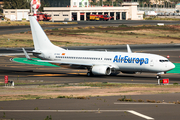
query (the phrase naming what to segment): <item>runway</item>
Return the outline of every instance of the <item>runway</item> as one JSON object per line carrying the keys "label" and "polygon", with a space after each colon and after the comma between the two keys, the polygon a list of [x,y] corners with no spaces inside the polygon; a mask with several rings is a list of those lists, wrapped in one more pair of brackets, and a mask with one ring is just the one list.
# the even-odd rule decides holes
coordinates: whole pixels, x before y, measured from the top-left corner
{"label": "runway", "polygon": [[[136,104],[120,102],[116,100],[123,96],[117,96],[91,97],[88,99],[70,99],[64,98],[48,99],[44,100],[42,99],[30,100],[10,101],[6,101],[0,102],[0,118],[4,119],[33,120],[31,119],[38,120],[52,117],[53,120],[65,120],[69,119],[80,120],[84,119],[91,120],[93,119],[96,120],[102,119],[107,120],[111,119],[116,120],[122,119],[131,120],[131,119],[136,120],[171,120],[169,119],[178,120],[179,118],[179,114],[180,104],[167,104],[170,102],[179,101],[179,93],[167,93],[169,94],[141,95],[129,95],[125,96],[130,99],[131,98],[136,100],[141,99],[145,101],[149,99],[149,100],[164,101],[165,104],[159,104],[157,103],[153,104],[149,103],[144,104],[142,103]],[[79,70],[69,69],[58,67],[47,67],[35,65],[22,64],[15,62],[10,61],[11,58],[18,57],[24,57],[24,55],[12,55],[13,48],[9,51],[7,56],[4,56],[4,52],[7,49],[1,49],[0,64],[0,80],[3,81],[4,79],[4,75],[8,75],[10,80],[16,81],[18,80],[44,81],[36,84],[18,85],[19,86],[28,86],[50,84],[68,84],[72,83],[95,82],[101,82],[124,83],[131,83],[135,84],[139,83],[144,84],[157,84],[156,74],[149,73],[135,74],[120,74],[116,76],[102,76],[86,77],[86,70]],[[150,49],[142,49],[141,47],[137,47],[133,52],[140,52],[153,53],[161,55],[165,57],[168,55],[171,57],[168,59],[174,63],[179,63],[180,60],[179,55],[179,51],[178,47],[173,50],[173,47],[165,50],[165,47],[154,49],[150,51]],[[170,79],[170,84],[176,83],[180,83],[180,74],[167,73],[169,74],[162,75],[162,77]],[[20,49],[19,49],[13,54],[20,54]],[[89,49],[91,50],[96,48],[79,48],[82,49]],[[112,50],[113,46],[108,46],[109,50]],[[121,51],[122,48],[119,49],[113,48],[117,51]],[[9,90],[14,90],[12,89],[3,88]]]}
{"label": "runway", "polygon": [[[66,99],[68,98],[57,99],[37,100],[15,101],[7,102],[9,101],[0,102],[1,108],[0,113],[2,117],[5,116],[4,118],[9,119],[11,118],[21,120],[39,120],[47,118],[47,116],[52,118],[54,120],[67,120],[71,119],[76,120],[80,120],[85,119],[90,120],[94,119],[97,120],[101,119],[110,120],[110,119],[117,120],[121,119],[132,120],[171,120],[169,119],[178,120],[179,118],[179,113],[180,105],[176,104],[133,104],[113,104],[118,101],[116,100],[121,97],[119,96],[112,96],[108,97],[92,97],[89,99],[82,100],[80,99]],[[180,94],[179,93],[176,93],[172,94],[150,95],[136,95],[126,96],[127,98],[140,99],[147,100],[145,99],[158,100],[163,100],[167,102],[173,98],[173,100],[178,99]],[[38,108],[38,111],[33,109]]]}

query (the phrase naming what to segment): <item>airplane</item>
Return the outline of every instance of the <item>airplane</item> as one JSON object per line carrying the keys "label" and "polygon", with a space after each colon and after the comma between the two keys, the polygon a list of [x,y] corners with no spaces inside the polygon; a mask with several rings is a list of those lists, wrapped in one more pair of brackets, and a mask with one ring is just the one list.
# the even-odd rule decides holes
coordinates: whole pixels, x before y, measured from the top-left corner
{"label": "airplane", "polygon": [[[119,74],[120,72],[130,74],[135,74],[138,72],[143,73],[141,72],[157,73],[158,80],[161,76],[161,74],[166,74],[166,72],[175,68],[175,65],[166,58],[162,56],[154,54],[144,53],[133,53],[130,48],[128,44],[127,47],[127,52],[117,52],[99,51],[95,51],[73,50],[67,50],[52,44],[38,22],[37,21],[33,16],[30,16],[30,23],[32,34],[34,46],[35,50],[31,51],[32,54],[38,58],[42,59],[36,61],[42,62],[46,62],[64,67],[76,69],[86,69],[87,71],[87,76],[100,75],[106,75]],[[32,60],[24,48],[23,49],[24,53],[27,59]]]}

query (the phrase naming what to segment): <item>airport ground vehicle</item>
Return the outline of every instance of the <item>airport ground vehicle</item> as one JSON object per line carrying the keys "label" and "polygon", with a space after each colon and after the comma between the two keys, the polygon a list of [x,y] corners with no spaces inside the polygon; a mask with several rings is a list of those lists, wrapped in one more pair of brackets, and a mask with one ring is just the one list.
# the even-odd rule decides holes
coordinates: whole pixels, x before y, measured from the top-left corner
{"label": "airport ground vehicle", "polygon": [[87,18],[87,20],[91,20],[98,21],[101,19],[96,15],[88,15]]}
{"label": "airport ground vehicle", "polygon": [[150,16],[157,16],[157,13],[154,11],[147,11],[146,10],[145,15]]}
{"label": "airport ground vehicle", "polygon": [[111,19],[112,18],[108,15],[99,15],[100,20],[107,21]]}
{"label": "airport ground vehicle", "polygon": [[37,13],[36,17],[37,15],[37,20],[40,21],[49,21],[51,19],[51,15],[42,13]]}
{"label": "airport ground vehicle", "polygon": [[100,20],[107,21],[111,19],[111,17],[107,15],[93,15],[91,14],[87,16],[87,20]]}

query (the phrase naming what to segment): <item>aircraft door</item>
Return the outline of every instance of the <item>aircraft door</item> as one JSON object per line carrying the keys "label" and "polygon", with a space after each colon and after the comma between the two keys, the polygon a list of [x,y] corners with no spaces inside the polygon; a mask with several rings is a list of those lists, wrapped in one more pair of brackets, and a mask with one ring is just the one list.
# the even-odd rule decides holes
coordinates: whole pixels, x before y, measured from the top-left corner
{"label": "aircraft door", "polygon": [[152,58],[150,61],[150,66],[154,67],[152,66],[154,66],[154,62]]}
{"label": "aircraft door", "polygon": [[165,62],[165,66],[167,69],[167,62]]}

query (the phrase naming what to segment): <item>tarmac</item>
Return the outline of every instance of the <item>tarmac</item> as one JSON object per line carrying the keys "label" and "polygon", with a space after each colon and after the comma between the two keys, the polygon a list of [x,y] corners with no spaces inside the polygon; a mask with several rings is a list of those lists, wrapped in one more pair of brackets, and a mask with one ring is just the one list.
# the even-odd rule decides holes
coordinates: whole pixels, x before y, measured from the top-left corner
{"label": "tarmac", "polygon": [[[179,120],[179,114],[180,104],[173,104],[172,102],[179,101],[180,97],[180,93],[168,93],[164,94],[140,95],[127,95],[126,98],[146,101],[147,100],[163,101],[163,103],[134,102],[124,102],[116,101],[120,98],[125,96],[119,96],[89,97],[89,99],[69,99],[65,98],[47,99],[26,100],[12,101],[0,101],[0,119],[5,120],[11,119],[16,120],[42,120],[46,119],[61,120],[67,120],[71,119],[76,120],[101,120],[99,119],[108,120],[117,120],[121,119],[132,120]],[[13,58],[18,57],[24,57],[20,49],[16,49],[16,53],[14,53],[14,49],[0,49],[0,80],[3,80],[5,75],[9,75],[9,80],[39,80],[48,81],[48,84],[63,84],[70,83],[93,82],[101,82],[124,83],[131,83],[135,84],[139,83],[144,84],[157,84],[156,74],[149,73],[135,74],[120,74],[116,76],[102,76],[86,77],[86,70],[75,70],[58,67],[33,65],[23,64],[11,61],[9,61]],[[82,21],[75,25],[44,26],[43,29],[61,28],[65,27],[90,26],[117,26],[122,24],[130,26],[143,24],[148,25],[157,25],[157,23],[164,23],[165,25],[172,24],[179,24],[179,21],[119,21],[97,22],[84,22]],[[150,45],[143,45],[140,47],[136,45],[132,47],[132,51],[152,53],[161,55],[165,57],[168,55],[170,56],[169,60],[174,63],[180,63],[179,53],[180,49],[179,45],[162,45],[161,49],[159,49],[161,45],[152,45],[152,47],[146,47]],[[24,26],[20,27],[16,26],[14,27],[4,27],[2,30],[0,27],[0,34],[9,34],[22,32],[26,31],[30,31],[30,26]],[[180,84],[180,73],[168,73],[161,76],[164,78],[169,78],[171,84],[176,83]],[[126,47],[116,46],[99,46],[99,50],[105,49],[114,51],[118,51],[123,49]],[[89,48],[90,47],[68,48],[71,49],[86,49],[97,50],[97,46]],[[7,90],[11,90],[13,89],[4,88],[4,86],[0,86]],[[40,85],[38,84],[30,84],[33,85]],[[42,82],[41,85],[46,84]]]}
{"label": "tarmac", "polygon": [[85,119],[90,120],[94,119],[97,120],[101,119],[108,120],[112,119],[115,120],[123,119],[130,120],[155,120],[153,119],[160,120],[179,120],[179,114],[180,104],[168,104],[168,101],[174,100],[179,100],[179,93],[170,93],[172,94],[142,95],[136,95],[126,96],[127,98],[147,100],[147,99],[154,100],[163,100],[166,102],[162,104],[158,103],[150,103],[144,104],[144,102],[138,104],[134,104],[131,102],[125,103],[117,101],[122,96],[115,96],[95,97],[91,97],[88,99],[72,99],[62,98],[42,100],[30,100],[12,101],[8,101],[0,102],[0,117],[5,119],[26,120],[42,120],[50,116],[54,120],[69,120],[71,119],[76,120],[80,120]]}
{"label": "tarmac", "polygon": [[[165,94],[139,95],[127,95],[126,98],[140,100],[146,101],[145,102],[125,102],[116,101],[124,96],[119,96],[89,97],[89,99],[69,99],[65,98],[47,99],[26,100],[14,101],[0,101],[0,118],[3,119],[28,120],[39,120],[47,118],[51,118],[54,120],[68,120],[66,119],[80,120],[85,119],[90,120],[94,119],[96,120],[103,119],[107,120],[111,119],[116,120],[116,119],[137,120],[179,120],[179,114],[180,104],[174,104],[168,102],[175,102],[180,100],[179,93],[169,93]],[[54,84],[91,82],[102,82],[125,83],[130,83],[153,84],[157,84],[156,74],[149,73],[135,74],[120,74],[116,76],[102,76],[86,77],[86,70],[80,70],[68,69],[59,67],[31,65],[27,64],[23,64],[11,61],[10,60],[11,58],[20,57],[25,57],[21,55],[15,55],[11,54],[6,56],[2,55],[0,57],[0,79],[4,79],[4,75],[8,75],[10,80],[17,80],[17,78],[20,80],[39,80],[48,81],[48,84]],[[168,59],[174,63],[179,63],[179,50],[175,50],[171,50],[145,51],[139,51],[142,52],[153,53],[161,55],[166,57],[168,55],[171,57]],[[180,74],[176,73],[168,73],[161,76],[170,79],[170,84],[176,83],[180,83]],[[149,103],[145,100],[163,101],[163,103]],[[42,85],[45,83],[41,83]],[[10,89],[4,88],[10,90]]]}

